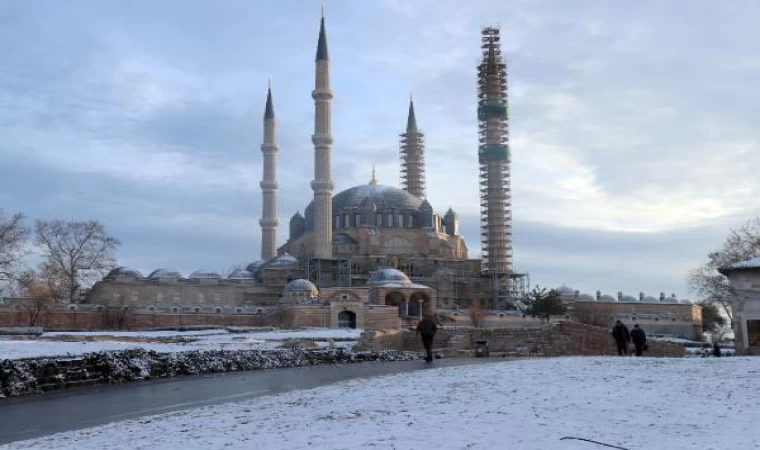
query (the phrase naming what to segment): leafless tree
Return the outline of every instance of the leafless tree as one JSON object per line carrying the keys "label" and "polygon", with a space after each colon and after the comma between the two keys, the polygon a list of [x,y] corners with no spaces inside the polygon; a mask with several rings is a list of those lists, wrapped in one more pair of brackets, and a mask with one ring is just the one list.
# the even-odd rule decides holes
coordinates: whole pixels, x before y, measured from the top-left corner
{"label": "leafless tree", "polygon": [[29,229],[24,224],[24,219],[23,215],[19,213],[15,214],[9,218],[5,219],[0,209],[0,281],[9,281],[14,279],[20,269],[19,263],[27,253],[24,247],[29,235]]}
{"label": "leafless tree", "polygon": [[55,291],[51,286],[48,280],[42,275],[36,272],[30,270],[20,274],[17,281],[20,288],[20,291],[23,296],[21,304],[26,313],[28,326],[35,326],[42,313],[49,307],[54,305],[57,300]]}
{"label": "leafless tree", "polygon": [[120,245],[120,241],[107,233],[103,225],[96,221],[88,221],[84,222],[55,220],[51,221],[42,221],[38,220],[35,225],[36,242],[41,248],[46,258],[40,268],[60,280],[64,299],[74,303],[79,287],[87,286],[99,279],[116,266],[114,254],[116,249]]}
{"label": "leafless tree", "polygon": [[471,323],[472,327],[478,327],[482,326],[485,316],[479,299],[473,299],[469,307],[469,316]]}
{"label": "leafless tree", "polygon": [[755,218],[732,230],[720,249],[710,252],[706,263],[689,273],[689,284],[692,290],[701,296],[705,302],[715,304],[720,307],[722,312],[732,321],[733,317],[731,306],[732,293],[727,278],[717,271],[719,269],[726,268],[735,263],[760,256],[760,218]]}

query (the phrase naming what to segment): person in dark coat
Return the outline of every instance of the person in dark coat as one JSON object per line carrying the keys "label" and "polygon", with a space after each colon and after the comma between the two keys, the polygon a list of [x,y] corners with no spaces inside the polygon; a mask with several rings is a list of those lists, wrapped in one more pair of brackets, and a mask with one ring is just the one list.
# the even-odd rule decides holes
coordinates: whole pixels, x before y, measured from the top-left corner
{"label": "person in dark coat", "polygon": [[438,328],[436,322],[431,317],[427,316],[418,323],[416,330],[416,334],[420,335],[426,352],[426,361],[431,362],[433,358],[432,348],[433,340]]}
{"label": "person in dark coat", "polygon": [[714,341],[713,344],[713,356],[716,357],[721,357],[722,355],[721,349],[717,341]]}
{"label": "person in dark coat", "polygon": [[616,343],[618,354],[622,356],[628,354],[628,350],[627,346],[630,341],[630,336],[628,328],[618,319],[612,331],[612,335]]}
{"label": "person in dark coat", "polygon": [[642,351],[644,350],[646,342],[646,336],[643,330],[636,324],[630,334],[631,339],[635,347],[635,356],[642,356]]}

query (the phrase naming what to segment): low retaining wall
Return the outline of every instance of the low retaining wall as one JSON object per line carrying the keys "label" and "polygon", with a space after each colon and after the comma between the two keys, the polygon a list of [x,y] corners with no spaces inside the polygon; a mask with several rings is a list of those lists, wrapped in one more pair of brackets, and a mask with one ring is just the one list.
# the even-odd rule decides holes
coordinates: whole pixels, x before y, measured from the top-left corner
{"label": "low retaining wall", "polygon": [[0,361],[0,398],[33,394],[82,385],[120,383],[148,379],[233,371],[299,367],[323,364],[339,364],[375,361],[398,361],[418,359],[418,354],[395,351],[365,352],[353,352],[337,349],[331,350],[236,351],[199,351],[175,353],[160,353],[142,350],[132,350],[92,353],[70,358],[41,358]]}
{"label": "low retaining wall", "polygon": [[[484,339],[489,341],[489,348],[492,353],[518,357],[545,356],[599,356],[616,354],[616,347],[610,331],[604,328],[570,322],[562,322],[554,324],[529,328],[524,327],[491,329],[475,328],[442,329],[436,334],[433,346],[437,349],[449,351],[453,353],[467,354],[475,350],[475,341]],[[369,331],[362,334],[358,344],[359,349],[376,351],[387,349],[419,352],[423,351],[420,339],[411,331]],[[685,353],[683,347],[673,343],[649,341],[646,356],[671,357],[683,357]]]}

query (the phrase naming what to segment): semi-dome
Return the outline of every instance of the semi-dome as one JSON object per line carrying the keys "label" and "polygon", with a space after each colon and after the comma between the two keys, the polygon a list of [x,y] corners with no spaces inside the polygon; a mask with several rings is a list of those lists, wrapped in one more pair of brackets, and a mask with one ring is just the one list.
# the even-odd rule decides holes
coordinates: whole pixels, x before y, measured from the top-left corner
{"label": "semi-dome", "polygon": [[183,277],[178,271],[171,269],[162,268],[153,271],[148,277],[150,279],[178,279]]}
{"label": "semi-dome", "polygon": [[308,280],[304,279],[294,279],[287,283],[282,292],[300,292],[304,291],[309,292],[317,292],[317,288],[313,283]]}
{"label": "semi-dome", "polygon": [[258,271],[258,269],[266,262],[263,260],[258,260],[247,265],[245,269],[246,270],[252,273],[254,273]]}
{"label": "semi-dome", "polygon": [[143,276],[138,270],[126,267],[118,267],[112,270],[105,276],[108,278],[143,278]]}
{"label": "semi-dome", "polygon": [[288,253],[286,252],[273,258],[260,265],[260,268],[282,268],[295,267],[300,265],[299,260]]}
{"label": "semi-dome", "polygon": [[617,302],[617,298],[614,297],[610,295],[602,295],[599,299],[598,301],[601,302]]}
{"label": "semi-dome", "polygon": [[391,284],[403,286],[411,286],[412,284],[411,280],[402,272],[396,269],[388,268],[380,269],[374,272],[368,281],[366,285],[375,286],[380,286],[388,284]]}
{"label": "semi-dome", "polygon": [[231,280],[245,280],[254,279],[254,273],[246,269],[235,269],[227,278]]}
{"label": "semi-dome", "polygon": [[223,277],[219,273],[214,271],[208,270],[197,270],[188,276],[189,279],[220,279]]}

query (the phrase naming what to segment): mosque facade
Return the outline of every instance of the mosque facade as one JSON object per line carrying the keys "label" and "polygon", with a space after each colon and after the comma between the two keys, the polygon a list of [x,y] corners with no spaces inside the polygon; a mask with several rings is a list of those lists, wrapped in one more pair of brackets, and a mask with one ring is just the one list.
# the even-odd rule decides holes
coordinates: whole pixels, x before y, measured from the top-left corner
{"label": "mosque facade", "polygon": [[[277,126],[273,92],[268,87],[263,124],[261,200],[261,259],[224,275],[210,270],[199,270],[185,276],[171,269],[158,269],[147,275],[125,267],[115,269],[89,291],[85,302],[110,307],[149,308],[162,312],[209,312],[237,314],[278,314],[284,325],[375,328],[380,329],[411,325],[425,315],[460,311],[474,306],[503,315],[528,288],[528,276],[512,270],[511,204],[506,96],[506,71],[499,47],[499,30],[490,26],[482,30],[478,109],[480,141],[479,149],[482,252],[484,259],[469,259],[467,246],[461,234],[458,214],[450,208],[441,215],[426,198],[425,135],[418,126],[413,100],[410,96],[406,128],[399,136],[400,187],[379,184],[373,172],[367,183],[333,194],[331,104],[333,97],[325,20],[321,19],[315,62],[314,113],[314,176],[310,184],[313,200],[289,220],[288,240],[278,247],[276,241],[279,220],[277,204]],[[564,293],[562,299],[575,304],[603,304],[609,299]]]}

